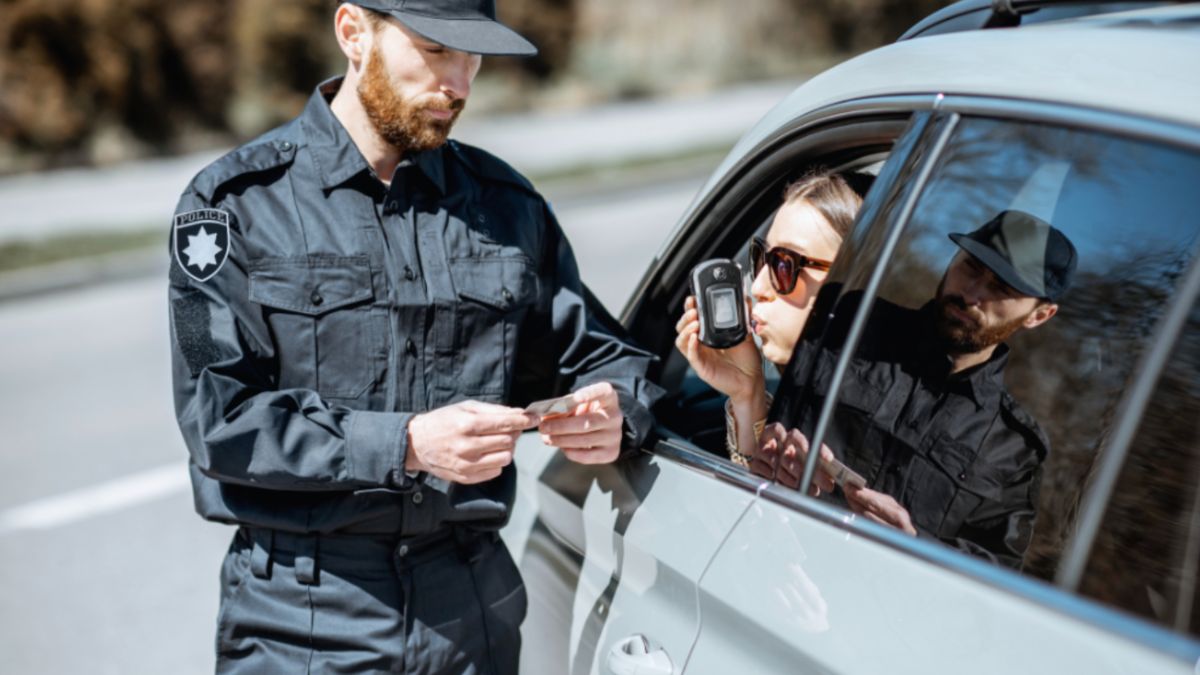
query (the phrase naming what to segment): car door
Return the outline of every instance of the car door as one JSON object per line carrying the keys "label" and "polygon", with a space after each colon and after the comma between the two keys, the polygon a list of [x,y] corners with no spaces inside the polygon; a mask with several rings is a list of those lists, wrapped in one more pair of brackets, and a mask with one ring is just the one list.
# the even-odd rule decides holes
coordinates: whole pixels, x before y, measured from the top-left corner
{"label": "car door", "polygon": [[[939,541],[938,522],[923,523],[933,534],[916,538],[857,516],[835,502],[812,498],[776,483],[763,487],[700,580],[701,630],[686,673],[1071,672],[1106,673],[1193,673],[1200,655],[1196,597],[1200,527],[1195,414],[1200,383],[1192,334],[1200,269],[1194,257],[1200,233],[1193,193],[1200,176],[1200,138],[1193,129],[1056,106],[947,96],[886,196],[874,193],[827,284],[842,288],[813,312],[841,312],[840,297],[859,292],[864,298],[838,358],[841,367],[854,359],[881,302],[916,308],[933,296],[954,246],[946,233],[969,231],[999,210],[1015,208],[1038,214],[1066,233],[1080,252],[1076,286],[1061,301],[1059,316],[1041,328],[1013,336],[1005,380],[1008,390],[1042,426],[1053,450],[1044,465],[1036,524],[1018,572]],[[863,404],[837,377],[817,388],[793,358],[772,415],[820,444],[837,405]],[[814,425],[788,416],[793,402],[813,395],[833,398]],[[974,488],[967,471],[949,470],[940,479],[969,499]]]}
{"label": "car door", "polygon": [[585,466],[571,462],[555,449],[542,445],[535,435],[526,435],[517,447],[518,498],[504,536],[523,573],[529,597],[529,613],[523,627],[521,673],[678,673],[688,656],[700,626],[696,586],[709,560],[754,496],[747,479],[712,461],[706,468],[683,465],[666,457],[645,452],[608,466]]}
{"label": "car door", "polygon": [[686,272],[697,262],[718,255],[739,256],[750,236],[777,208],[783,184],[814,165],[852,162],[865,166],[879,163],[908,124],[908,104],[866,114],[854,122],[824,123],[824,118],[788,121],[693,209],[670,244],[651,267],[631,303],[627,325],[668,364],[655,376],[670,384],[670,397],[656,412],[661,423],[654,446],[612,465],[595,467],[573,464],[529,434],[518,443],[518,493],[511,520],[502,534],[522,569],[529,595],[529,614],[523,626],[522,672],[527,674],[642,673],[682,673],[701,628],[698,584],[713,556],[754,499],[762,481],[730,462],[723,449],[724,423],[721,401],[693,374],[680,367],[673,349],[673,326],[686,293]]}

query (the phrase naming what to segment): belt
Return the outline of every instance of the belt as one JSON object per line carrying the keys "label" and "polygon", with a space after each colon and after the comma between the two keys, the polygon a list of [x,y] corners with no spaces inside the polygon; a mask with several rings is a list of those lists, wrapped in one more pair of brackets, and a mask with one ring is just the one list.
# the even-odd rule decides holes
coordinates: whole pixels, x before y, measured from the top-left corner
{"label": "belt", "polygon": [[360,570],[383,567],[416,567],[456,551],[463,562],[476,563],[499,539],[499,533],[478,531],[460,527],[445,528],[433,533],[408,537],[305,533],[295,533],[265,528],[242,526],[237,533],[244,545],[251,547],[251,571],[260,578],[269,579],[276,562],[293,568],[298,582],[308,585],[319,583],[319,569],[324,568],[334,572],[341,570]]}

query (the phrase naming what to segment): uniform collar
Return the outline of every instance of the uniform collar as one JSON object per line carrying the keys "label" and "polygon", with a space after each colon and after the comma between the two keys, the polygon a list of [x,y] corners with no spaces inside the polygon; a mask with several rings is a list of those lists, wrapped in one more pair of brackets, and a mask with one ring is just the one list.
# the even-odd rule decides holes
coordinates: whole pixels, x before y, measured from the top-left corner
{"label": "uniform collar", "polygon": [[[330,103],[342,85],[344,77],[335,77],[321,83],[311,96],[301,116],[301,121],[312,158],[315,164],[324,189],[329,190],[342,184],[363,172],[373,175],[372,170],[344,127],[331,110]],[[422,152],[406,153],[405,158],[420,169],[441,194],[445,194],[444,145],[436,149]]]}

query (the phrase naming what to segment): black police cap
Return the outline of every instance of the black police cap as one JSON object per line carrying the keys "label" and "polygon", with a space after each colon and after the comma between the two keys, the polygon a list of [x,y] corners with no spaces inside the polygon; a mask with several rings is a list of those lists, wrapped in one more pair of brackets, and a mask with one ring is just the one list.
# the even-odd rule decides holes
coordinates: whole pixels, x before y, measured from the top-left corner
{"label": "black police cap", "polygon": [[537,54],[537,48],[522,36],[496,20],[494,0],[370,0],[366,1],[346,0],[352,4],[393,16],[407,27],[423,37],[449,48],[465,52],[488,55],[531,56]]}
{"label": "black police cap", "polygon": [[1077,263],[1076,248],[1061,231],[1033,215],[1019,210],[1007,210],[1001,212],[981,227],[968,234],[954,233],[948,235],[958,246],[981,262],[1007,284],[1024,295],[1056,302],[1069,288]]}

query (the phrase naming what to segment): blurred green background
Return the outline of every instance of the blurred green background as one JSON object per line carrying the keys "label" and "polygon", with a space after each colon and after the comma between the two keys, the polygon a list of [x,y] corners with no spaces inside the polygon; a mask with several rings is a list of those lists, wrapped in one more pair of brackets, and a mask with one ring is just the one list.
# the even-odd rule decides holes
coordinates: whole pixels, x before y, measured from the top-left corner
{"label": "blurred green background", "polygon": [[[332,36],[333,0],[33,0],[4,0],[0,7],[0,174],[76,165],[95,165],[227,146],[249,138],[295,115],[317,82],[345,69]],[[669,96],[755,80],[810,75],[850,55],[896,39],[909,25],[945,3],[935,0],[498,0],[500,18],[538,44],[542,52],[533,59],[488,58],[470,103],[475,112],[575,107],[618,99]]]}

